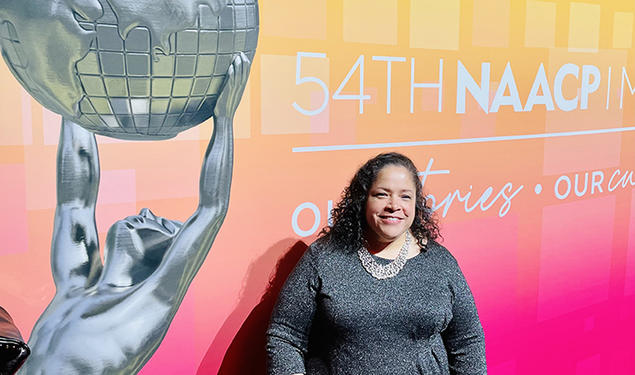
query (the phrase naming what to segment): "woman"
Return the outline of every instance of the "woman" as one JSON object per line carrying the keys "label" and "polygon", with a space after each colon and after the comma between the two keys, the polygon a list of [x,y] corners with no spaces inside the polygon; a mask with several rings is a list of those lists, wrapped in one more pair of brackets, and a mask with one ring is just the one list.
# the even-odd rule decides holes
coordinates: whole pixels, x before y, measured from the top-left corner
{"label": "woman", "polygon": [[267,334],[267,349],[269,360],[269,375],[309,374],[362,374],[366,375],[451,374],[486,374],[484,336],[471,293],[456,261],[449,252],[435,241],[439,233],[430,208],[426,206],[416,168],[410,159],[396,152],[377,155],[358,170],[333,213],[333,226],[323,231],[317,241],[312,244],[289,277],[279,296]]}

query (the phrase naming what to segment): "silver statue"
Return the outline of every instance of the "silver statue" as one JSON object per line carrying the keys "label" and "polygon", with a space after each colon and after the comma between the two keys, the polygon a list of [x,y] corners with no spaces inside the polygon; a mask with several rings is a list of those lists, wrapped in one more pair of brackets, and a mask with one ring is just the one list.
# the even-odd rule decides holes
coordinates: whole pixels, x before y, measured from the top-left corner
{"label": "silver statue", "polygon": [[230,65],[227,82],[219,97],[214,110],[214,132],[209,144],[201,170],[199,206],[184,224],[157,216],[144,207],[138,215],[128,217],[115,223],[107,233],[104,266],[100,260],[95,222],[95,210],[99,181],[98,152],[94,135],[70,121],[63,120],[58,151],[57,198],[51,258],[56,294],[34,327],[29,342],[32,353],[19,374],[132,374],[139,371],[159,346],[190,284],[204,260],[219,230],[228,208],[233,158],[232,121],[248,77],[250,64],[246,56],[242,54]]}
{"label": "silver statue", "polygon": [[0,5],[0,44],[5,61],[15,76],[32,96],[47,108],[95,133],[123,139],[167,139],[210,118],[229,65],[236,53],[243,52],[253,61],[258,36],[258,8],[256,0],[173,0],[167,1],[145,0],[1,0]]}
{"label": "silver statue", "polygon": [[[233,162],[232,121],[247,80],[258,39],[258,5],[256,0],[0,0],[0,46],[7,65],[26,90],[43,105],[63,117],[57,164],[57,200],[51,258],[56,294],[34,327],[29,341],[32,351],[20,374],[130,374],[139,371],[159,346],[190,284],[208,253],[227,211]],[[184,224],[157,216],[147,209],[114,224],[107,234],[104,265],[100,259],[95,221],[95,206],[99,181],[99,157],[93,133],[124,139],[148,140],[169,138],[206,120],[214,115],[214,132],[206,153],[200,178],[200,202],[194,213]]]}

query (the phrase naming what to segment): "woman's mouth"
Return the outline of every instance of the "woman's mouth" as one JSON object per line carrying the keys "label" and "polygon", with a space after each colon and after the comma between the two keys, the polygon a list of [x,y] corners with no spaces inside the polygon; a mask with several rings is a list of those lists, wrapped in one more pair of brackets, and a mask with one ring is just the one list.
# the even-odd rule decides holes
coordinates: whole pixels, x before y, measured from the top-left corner
{"label": "woman's mouth", "polygon": [[379,216],[383,223],[384,222],[390,224],[392,224],[400,222],[403,218],[391,216]]}

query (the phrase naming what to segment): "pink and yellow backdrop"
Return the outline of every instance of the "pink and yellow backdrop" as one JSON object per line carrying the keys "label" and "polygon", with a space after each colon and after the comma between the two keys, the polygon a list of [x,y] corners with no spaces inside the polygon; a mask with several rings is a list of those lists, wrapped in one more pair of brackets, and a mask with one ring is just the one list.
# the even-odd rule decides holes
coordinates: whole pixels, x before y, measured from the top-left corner
{"label": "pink and yellow backdrop", "polygon": [[[440,220],[445,244],[458,260],[473,291],[485,331],[489,374],[633,374],[635,370],[635,66],[635,2],[622,0],[556,1],[513,0],[281,0],[260,2],[261,36],[249,83],[235,121],[235,169],[229,213],[207,259],[193,283],[161,347],[141,373],[148,374],[258,373],[263,370],[264,330],[275,295],[301,253],[328,221],[328,213],[355,169],[366,159],[382,151],[395,150],[414,158]],[[10,312],[26,337],[54,293],[49,258],[55,199],[55,158],[60,118],[33,101],[1,63],[0,68],[0,207],[0,304]],[[102,174],[96,220],[102,244],[110,224],[147,206],[164,217],[183,220],[196,208],[198,173],[213,124],[209,121],[169,141],[133,142],[98,137]]]}

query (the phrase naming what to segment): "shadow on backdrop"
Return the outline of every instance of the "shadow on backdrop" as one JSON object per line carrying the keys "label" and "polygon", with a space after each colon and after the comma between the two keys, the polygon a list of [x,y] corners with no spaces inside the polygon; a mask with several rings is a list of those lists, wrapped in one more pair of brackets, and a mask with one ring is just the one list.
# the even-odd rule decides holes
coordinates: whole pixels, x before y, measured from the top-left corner
{"label": "shadow on backdrop", "polygon": [[[249,266],[246,282],[237,306],[224,323],[210,346],[199,367],[197,374],[213,374],[214,365],[222,361],[217,375],[248,375],[266,374],[265,333],[269,323],[270,316],[279,293],[288,276],[308,247],[304,242],[287,239],[278,242],[271,247],[261,256]],[[251,311],[234,336],[224,355],[218,352],[220,348],[227,347],[222,345],[225,338],[231,336],[248,310]],[[265,282],[269,283],[258,304],[252,309],[254,295],[259,295]]]}

